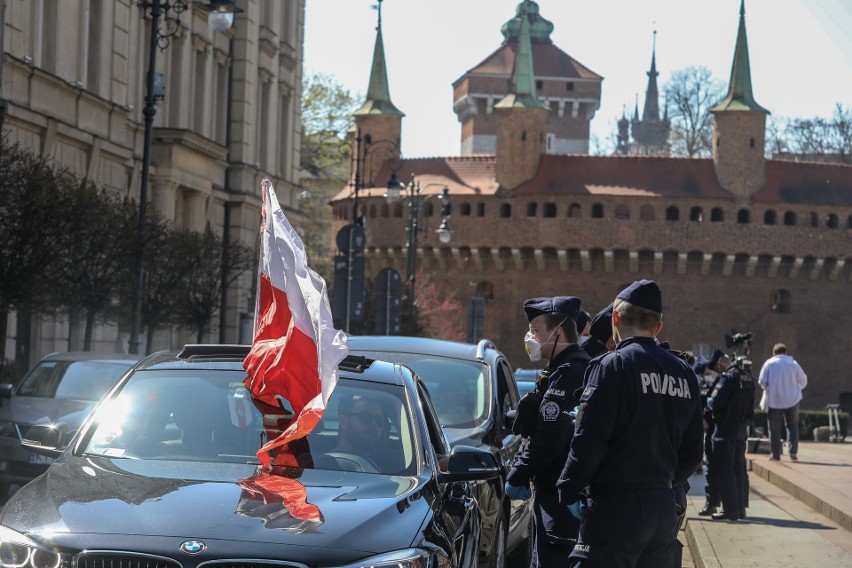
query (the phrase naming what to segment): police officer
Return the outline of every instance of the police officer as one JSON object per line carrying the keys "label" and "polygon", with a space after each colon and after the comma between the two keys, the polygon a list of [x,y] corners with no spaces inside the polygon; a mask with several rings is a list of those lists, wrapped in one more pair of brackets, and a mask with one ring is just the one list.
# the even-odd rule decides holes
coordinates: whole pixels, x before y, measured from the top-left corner
{"label": "police officer", "polygon": [[729,360],[717,347],[703,369],[696,369],[696,372],[701,371],[701,395],[705,432],[704,445],[706,469],[705,504],[698,514],[702,516],[710,516],[716,513],[721,504],[721,497],[715,478],[715,464],[713,452],[713,435],[715,428],[715,424],[712,411],[709,407],[707,401],[718,384],[720,377],[719,373],[727,368]]}
{"label": "police officer", "polygon": [[582,518],[578,543],[571,552],[568,565],[574,567],[680,567],[681,546],[677,539],[678,513],[673,486],[682,485],[696,469],[702,458],[702,419],[697,378],[687,363],[659,346],[655,339],[662,327],[662,294],[656,282],[640,279],[619,293],[613,304],[612,323],[616,350],[590,361],[570,452],[558,484],[561,501]]}
{"label": "police officer", "polygon": [[534,540],[531,567],[561,567],[576,542],[580,525],[567,508],[559,503],[556,482],[566,458],[573,433],[573,420],[569,413],[578,405],[574,393],[582,388],[583,376],[590,357],[577,346],[576,320],[581,302],[577,297],[562,296],[550,298],[532,298],[524,301],[524,308],[529,324],[529,331],[524,340],[531,360],[547,359],[548,363],[537,380],[535,389],[522,399],[516,424],[518,431],[525,439],[508,473],[506,486],[507,494],[514,499],[530,497],[529,484],[533,483]]}
{"label": "police officer", "polygon": [[607,352],[611,346],[612,328],[612,303],[599,312],[591,319],[589,327],[589,336],[582,338],[580,342],[581,347],[593,358]]}
{"label": "police officer", "polygon": [[731,366],[722,374],[708,401],[715,424],[712,440],[713,450],[713,480],[721,496],[723,511],[711,515],[712,520],[737,520],[745,518],[748,501],[748,481],[745,456],[748,424],[754,418],[755,392],[755,380],[741,358],[736,364]]}

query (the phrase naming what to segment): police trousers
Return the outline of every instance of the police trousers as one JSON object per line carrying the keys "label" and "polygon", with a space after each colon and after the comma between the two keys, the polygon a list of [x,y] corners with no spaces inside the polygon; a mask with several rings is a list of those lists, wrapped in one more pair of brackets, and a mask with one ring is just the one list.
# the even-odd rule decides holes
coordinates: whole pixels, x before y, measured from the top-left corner
{"label": "police trousers", "polygon": [[574,517],[566,506],[560,503],[558,493],[554,488],[550,491],[540,491],[537,487],[533,495],[533,513],[534,519],[533,534],[534,541],[531,562],[531,568],[564,568],[566,559],[571,552],[577,541],[579,530],[579,521]]}
{"label": "police trousers", "polygon": [[724,512],[733,515],[744,514],[748,504],[748,495],[749,485],[745,458],[747,435],[746,436],[747,422],[736,418],[727,418],[717,423],[713,437],[713,456],[714,481],[720,494]]}
{"label": "police trousers", "polygon": [[628,489],[595,496],[594,489],[588,500],[586,511],[580,525],[579,541],[570,555],[568,565],[572,568],[680,568],[682,559],[682,546],[678,539],[678,519],[674,491],[670,489]]}

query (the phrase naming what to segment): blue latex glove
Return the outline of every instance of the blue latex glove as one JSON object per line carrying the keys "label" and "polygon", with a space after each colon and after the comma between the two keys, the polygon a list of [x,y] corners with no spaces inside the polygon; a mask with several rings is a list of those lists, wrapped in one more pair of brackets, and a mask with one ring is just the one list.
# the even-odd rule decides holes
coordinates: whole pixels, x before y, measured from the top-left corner
{"label": "blue latex glove", "polygon": [[573,516],[579,520],[582,520],[584,515],[586,514],[586,504],[581,500],[580,500],[568,505],[568,509],[569,509]]}
{"label": "blue latex glove", "polygon": [[515,486],[506,481],[505,488],[506,493],[510,498],[512,500],[519,500],[523,501],[527,500],[531,497],[532,493],[528,486]]}

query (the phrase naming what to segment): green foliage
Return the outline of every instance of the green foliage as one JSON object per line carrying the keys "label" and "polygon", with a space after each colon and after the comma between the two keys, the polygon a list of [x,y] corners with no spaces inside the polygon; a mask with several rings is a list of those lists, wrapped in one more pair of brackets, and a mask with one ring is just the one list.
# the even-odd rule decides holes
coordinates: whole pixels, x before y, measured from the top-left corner
{"label": "green foliage", "polygon": [[[829,426],[828,414],[828,410],[800,410],[799,415],[799,440],[813,440],[813,431],[816,427],[825,426]],[[762,428],[768,437],[768,415],[763,411],[757,408],[753,423],[756,428]],[[847,435],[848,429],[849,414],[841,411],[839,414],[840,427],[842,435]]]}
{"label": "green foliage", "polygon": [[352,114],[356,109],[356,101],[352,93],[336,82],[332,76],[324,74],[308,75],[303,82],[301,164],[302,169],[319,179],[336,181],[340,186],[348,177],[348,146],[346,142],[347,131],[353,122]]}

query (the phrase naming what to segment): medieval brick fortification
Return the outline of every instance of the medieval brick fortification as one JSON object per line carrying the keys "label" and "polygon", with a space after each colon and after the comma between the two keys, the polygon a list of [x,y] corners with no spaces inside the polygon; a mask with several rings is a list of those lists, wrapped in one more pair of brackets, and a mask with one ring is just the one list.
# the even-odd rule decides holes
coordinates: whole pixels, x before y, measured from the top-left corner
{"label": "medieval brick fortification", "polygon": [[[784,342],[810,376],[803,406],[817,409],[831,402],[851,402],[852,318],[848,313],[852,273],[852,169],[849,165],[764,159],[765,110],[755,102],[751,91],[744,15],[742,11],[728,97],[713,109],[716,130],[712,160],[645,155],[596,156],[546,153],[538,143],[527,143],[530,134],[548,130],[547,115],[518,107],[518,119],[505,128],[512,139],[495,145],[494,154],[439,158],[405,159],[383,167],[374,184],[360,192],[367,238],[367,279],[389,265],[405,273],[408,205],[386,203],[384,184],[394,171],[402,181],[414,175],[421,188],[421,225],[428,229],[418,237],[417,262],[435,280],[454,290],[467,312],[455,316],[470,320],[469,339],[490,338],[517,367],[531,367],[522,347],[526,324],[521,305],[528,296],[577,295],[592,314],[609,304],[620,289],[638,278],[652,278],[660,284],[664,295],[664,327],[660,336],[675,348],[707,353],[724,345],[724,336],[732,330],[755,332],[751,355],[756,374],[776,342]],[[441,221],[439,201],[430,199],[447,186],[452,197],[452,241],[441,244],[433,233]],[[345,188],[332,200],[336,229],[352,221],[352,187]],[[514,60],[512,85],[524,85],[524,63]],[[355,118],[363,137],[372,128],[369,115]],[[517,8],[521,24],[535,2],[524,1]],[[516,101],[524,95],[516,90],[505,94]],[[533,115],[544,116],[541,123],[528,123]]]}

